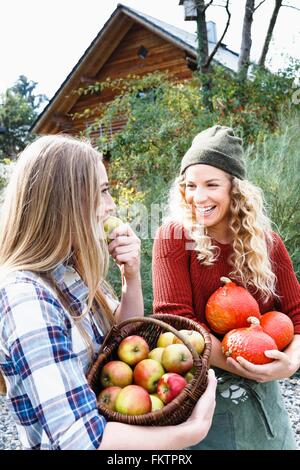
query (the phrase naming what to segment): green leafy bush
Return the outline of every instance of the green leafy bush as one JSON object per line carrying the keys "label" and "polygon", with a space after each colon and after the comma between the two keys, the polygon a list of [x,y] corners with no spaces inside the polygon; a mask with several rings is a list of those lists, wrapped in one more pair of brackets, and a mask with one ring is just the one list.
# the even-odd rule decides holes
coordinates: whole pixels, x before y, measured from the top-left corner
{"label": "green leafy bush", "polygon": [[299,154],[300,142],[300,113],[295,110],[288,116],[281,115],[281,124],[276,133],[265,135],[263,141],[255,145],[249,146],[246,153],[247,166],[249,179],[263,189],[269,211],[269,215],[274,223],[274,230],[278,232],[284,240],[289,253],[292,259],[296,273],[300,280],[300,190],[300,158]]}

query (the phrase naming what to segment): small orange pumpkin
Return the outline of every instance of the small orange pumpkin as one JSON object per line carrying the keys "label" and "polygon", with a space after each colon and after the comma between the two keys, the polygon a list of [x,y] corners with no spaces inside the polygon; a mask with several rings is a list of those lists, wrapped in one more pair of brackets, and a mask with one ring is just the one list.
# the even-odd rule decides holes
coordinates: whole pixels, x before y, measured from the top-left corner
{"label": "small orange pumpkin", "polygon": [[281,312],[275,311],[271,311],[262,315],[260,322],[264,332],[266,333],[274,339],[279,350],[281,351],[285,349],[288,344],[292,341],[294,334],[294,327],[293,323],[289,317],[285,314]]}
{"label": "small orange pumpkin", "polygon": [[221,277],[220,281],[226,284],[222,287],[218,288],[209,298],[206,307],[206,312],[205,312],[207,321],[212,330],[220,334],[224,334],[233,329],[248,326],[247,320],[250,316],[260,319],[259,305],[252,295],[244,288],[237,285],[228,278],[224,277]]}
{"label": "small orange pumpkin", "polygon": [[249,317],[248,322],[251,326],[244,328],[235,329],[227,333],[224,337],[221,344],[223,354],[228,357],[235,359],[240,356],[253,363],[254,364],[266,364],[272,362],[273,359],[266,357],[264,353],[267,350],[278,350],[277,346],[273,338],[263,331],[262,327],[260,326],[259,321],[256,317]]}

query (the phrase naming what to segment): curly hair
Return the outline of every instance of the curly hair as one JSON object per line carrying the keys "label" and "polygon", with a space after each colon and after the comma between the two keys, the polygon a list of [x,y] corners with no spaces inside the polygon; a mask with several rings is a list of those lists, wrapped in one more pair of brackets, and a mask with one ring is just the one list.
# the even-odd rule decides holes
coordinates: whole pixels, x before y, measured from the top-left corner
{"label": "curly hair", "polygon": [[[271,222],[266,213],[262,190],[247,180],[243,180],[227,175],[231,181],[231,196],[229,226],[233,236],[233,252],[229,259],[232,270],[229,276],[245,287],[251,287],[258,291],[266,300],[273,296],[277,297],[275,288],[276,282],[276,277],[272,270],[270,256],[273,240]],[[205,227],[198,224],[195,219],[191,206],[186,203],[185,196],[185,175],[181,175],[174,181],[169,194],[169,210],[166,220],[175,220],[182,223],[188,234],[195,241],[195,249],[198,253],[197,259],[205,266],[212,266],[218,258],[221,249],[214,245],[213,240]]]}

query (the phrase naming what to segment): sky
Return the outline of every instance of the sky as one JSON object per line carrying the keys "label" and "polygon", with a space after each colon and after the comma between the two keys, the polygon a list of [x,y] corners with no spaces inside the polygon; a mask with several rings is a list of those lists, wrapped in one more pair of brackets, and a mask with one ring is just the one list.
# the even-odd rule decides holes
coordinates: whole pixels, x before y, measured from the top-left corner
{"label": "sky", "polygon": [[[24,75],[29,79],[38,83],[36,92],[45,94],[51,98],[114,11],[118,2],[191,32],[195,32],[196,26],[195,21],[184,21],[184,13],[183,6],[179,6],[179,0],[126,0],[122,2],[111,0],[0,0],[0,45],[0,94],[14,84],[20,75]],[[281,68],[286,62],[282,55],[290,55],[300,59],[300,12],[290,8],[282,8],[276,26],[270,52],[271,66],[275,69]],[[274,5],[274,0],[267,0],[255,13],[253,28],[253,42],[251,59],[257,60],[265,37],[269,19]],[[231,49],[239,53],[245,0],[231,0],[232,19],[229,30],[223,41]],[[223,8],[216,6],[207,9],[207,20],[216,22],[218,38],[222,33],[227,16]],[[293,0],[293,4],[300,6],[300,0]]]}

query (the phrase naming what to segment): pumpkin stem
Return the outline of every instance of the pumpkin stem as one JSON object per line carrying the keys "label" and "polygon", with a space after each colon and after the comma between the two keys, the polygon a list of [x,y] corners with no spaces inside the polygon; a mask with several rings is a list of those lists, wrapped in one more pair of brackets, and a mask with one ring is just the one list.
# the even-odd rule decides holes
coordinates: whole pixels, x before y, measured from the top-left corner
{"label": "pumpkin stem", "polygon": [[260,325],[260,322],[258,318],[253,316],[251,316],[247,318],[247,322],[251,324],[252,325]]}
{"label": "pumpkin stem", "polygon": [[231,279],[227,277],[222,277],[221,276],[220,281],[225,284],[232,283]]}

